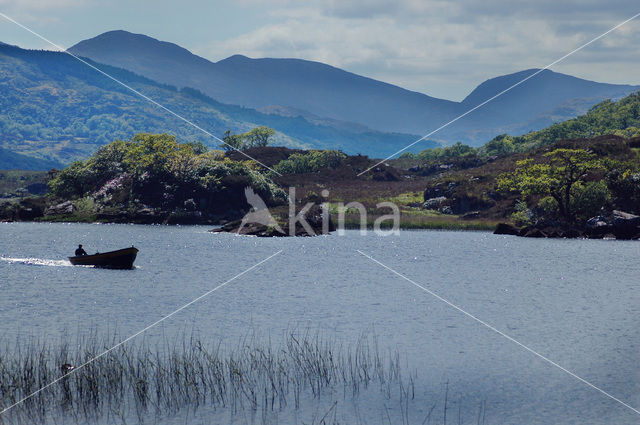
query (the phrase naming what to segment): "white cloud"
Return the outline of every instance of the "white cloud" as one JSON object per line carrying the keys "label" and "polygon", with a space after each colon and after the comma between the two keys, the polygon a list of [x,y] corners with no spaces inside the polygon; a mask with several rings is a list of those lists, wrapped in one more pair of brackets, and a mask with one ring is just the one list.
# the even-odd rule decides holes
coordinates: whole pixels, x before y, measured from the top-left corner
{"label": "white cloud", "polygon": [[[579,19],[562,14],[568,5],[557,6],[555,2],[544,0],[535,7],[529,2],[507,2],[500,0],[488,0],[480,6],[469,0],[454,3],[413,0],[393,1],[385,0],[341,2],[337,0],[306,2],[301,6],[283,0],[279,8],[272,10],[263,26],[233,38],[213,43],[197,51],[210,58],[221,58],[238,53],[253,57],[294,57],[319,61],[439,97],[461,99],[481,81],[495,76],[524,69],[545,66],[622,20],[611,11],[621,9],[622,2],[614,1],[608,10],[591,2],[583,3]],[[640,24],[633,22],[618,33],[611,35],[552,69],[571,69],[576,75],[598,80],[637,83],[638,39]],[[593,64],[599,57],[629,64],[629,71],[618,67],[616,76],[607,75],[606,63],[596,69]],[[566,31],[567,21],[573,25],[572,31]],[[620,57],[610,58],[612,51]]]}

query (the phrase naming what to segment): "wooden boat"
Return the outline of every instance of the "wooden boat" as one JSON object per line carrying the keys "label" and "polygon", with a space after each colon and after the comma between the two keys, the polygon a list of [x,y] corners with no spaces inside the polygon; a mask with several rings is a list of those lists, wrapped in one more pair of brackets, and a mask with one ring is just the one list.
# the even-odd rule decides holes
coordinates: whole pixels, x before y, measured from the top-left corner
{"label": "wooden boat", "polygon": [[133,269],[133,264],[136,258],[139,249],[133,247],[102,253],[97,253],[93,255],[74,256],[68,258],[72,265],[94,266],[99,268],[120,269]]}

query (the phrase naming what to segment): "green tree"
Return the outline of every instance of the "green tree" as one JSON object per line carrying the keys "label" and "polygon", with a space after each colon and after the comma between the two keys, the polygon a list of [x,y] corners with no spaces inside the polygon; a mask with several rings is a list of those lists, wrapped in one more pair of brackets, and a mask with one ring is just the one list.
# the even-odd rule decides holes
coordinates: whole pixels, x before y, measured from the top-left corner
{"label": "green tree", "polygon": [[271,142],[272,138],[275,134],[274,130],[268,127],[264,126],[260,126],[249,131],[249,132],[242,134],[245,148],[258,147],[265,147]]}
{"label": "green tree", "polygon": [[275,133],[275,130],[265,126],[259,126],[247,132],[239,134],[232,134],[228,129],[224,134],[222,141],[225,142],[219,146],[227,151],[236,150],[244,150],[255,147],[263,147],[270,144]]}
{"label": "green tree", "polygon": [[512,173],[505,173],[498,177],[498,188],[502,191],[518,192],[525,198],[535,195],[551,196],[557,202],[559,214],[568,222],[573,222],[576,218],[574,207],[576,203],[574,198],[581,192],[575,189],[582,186],[589,172],[601,167],[594,154],[582,149],[558,149],[544,154],[545,162],[535,163],[532,158],[516,162],[516,170]]}
{"label": "green tree", "polygon": [[225,151],[242,150],[243,144],[242,136],[235,134],[231,134],[230,130],[226,130],[222,138],[223,144],[220,145],[220,148],[224,149]]}

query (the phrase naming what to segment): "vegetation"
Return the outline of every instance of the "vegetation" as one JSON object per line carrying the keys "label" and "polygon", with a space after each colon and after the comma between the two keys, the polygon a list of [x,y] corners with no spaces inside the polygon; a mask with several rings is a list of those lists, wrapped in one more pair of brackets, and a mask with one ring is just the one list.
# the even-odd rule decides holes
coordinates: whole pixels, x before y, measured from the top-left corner
{"label": "vegetation", "polygon": [[626,138],[630,138],[640,135],[640,92],[636,92],[616,102],[609,100],[604,101],[592,107],[588,113],[579,117],[558,123],[544,129],[532,132],[522,136],[499,136],[493,141],[501,140],[495,146],[501,146],[509,152],[509,145],[513,146],[511,152],[523,152],[540,146],[549,145],[558,141],[568,139],[591,138],[602,135],[618,135]]}
{"label": "vegetation", "polygon": [[298,174],[315,172],[321,169],[329,168],[332,169],[336,168],[347,155],[339,151],[333,150],[320,150],[316,151],[309,151],[305,153],[294,153],[287,158],[274,165],[273,170],[281,174]]}
{"label": "vegetation", "polygon": [[238,150],[243,151],[251,148],[264,147],[270,144],[275,133],[273,129],[263,126],[259,126],[245,133],[239,134],[231,134],[230,130],[226,130],[222,139],[224,143],[219,146],[226,151],[233,150]]}
{"label": "vegetation", "polygon": [[251,161],[240,162],[228,159],[219,151],[209,151],[201,142],[179,143],[175,137],[167,134],[138,134],[129,141],[118,140],[102,147],[86,161],[77,161],[58,173],[49,183],[51,195],[64,200],[76,200],[75,205],[94,206],[94,213],[107,213],[111,211],[133,211],[145,209],[150,213],[166,214],[223,215],[231,210],[241,210],[247,207],[243,193],[244,187],[251,187],[269,205],[281,204],[286,198],[284,192],[258,172]]}
{"label": "vegetation", "polygon": [[48,173],[43,171],[34,171],[6,170],[0,172],[0,198],[14,198],[23,197],[29,195],[42,195],[46,193],[48,187],[45,183]]}
{"label": "vegetation", "polygon": [[[598,197],[596,193],[598,184],[583,185],[588,174],[601,166],[596,160],[594,154],[582,149],[556,149],[543,155],[545,162],[535,162],[532,158],[523,160],[517,162],[515,172],[502,174],[498,180],[498,189],[504,191],[512,191],[519,192],[523,198],[529,198],[534,195],[550,196],[554,202],[560,216],[568,222],[572,222],[576,219],[576,215],[592,210],[585,204],[606,200],[606,194]],[[547,211],[556,209],[547,207]],[[599,199],[587,199],[595,197]],[[604,202],[597,207],[603,206]]]}
{"label": "vegetation", "polygon": [[[0,152],[0,168],[40,169],[45,170],[57,165],[85,159],[100,147],[116,139],[128,140],[139,132],[160,133],[169,132],[181,140],[193,140],[204,136],[201,131],[161,109],[64,53],[45,51],[32,51],[0,44],[0,61],[4,78],[0,80],[0,135],[0,147],[9,150]],[[227,130],[240,134],[259,126],[268,126],[276,131],[272,138],[279,144],[295,148],[339,148],[352,153],[360,151],[365,142],[369,151],[378,155],[386,155],[415,139],[412,135],[343,129],[313,123],[301,117],[289,117],[273,114],[265,114],[255,110],[238,106],[222,104],[194,89],[175,87],[158,83],[122,69],[99,64],[101,69],[215,135],[222,135]],[[218,142],[210,137],[203,141],[211,147],[217,147]],[[259,137],[251,142],[259,144],[263,141]],[[10,150],[14,155],[4,155]]]}
{"label": "vegetation", "polygon": [[610,210],[616,208],[633,213],[640,213],[640,182],[639,163],[629,148],[627,160],[614,159],[607,156],[599,156],[591,150],[559,148],[543,154],[542,157],[525,159],[516,162],[515,170],[500,175],[497,180],[498,190],[507,193],[516,193],[521,197],[521,201],[517,202],[515,211],[512,217],[517,224],[526,224],[533,219],[559,219],[566,223],[584,223],[588,218],[596,216],[603,210]]}
{"label": "vegetation", "polygon": [[397,410],[405,412],[414,396],[414,373],[402,371],[398,353],[383,354],[378,349],[376,338],[364,335],[352,346],[344,347],[317,335],[291,333],[279,344],[266,343],[246,338],[236,350],[224,350],[220,342],[192,339],[150,346],[147,342],[125,344],[103,353],[118,342],[117,336],[101,338],[94,334],[73,344],[66,340],[55,346],[36,340],[18,342],[14,349],[5,341],[0,357],[0,404],[6,408],[55,380],[60,380],[0,416],[0,423],[57,423],[61,419],[72,418],[81,423],[95,422],[104,417],[116,418],[124,424],[133,417],[140,423],[148,419],[174,415],[182,409],[195,409],[206,406],[213,411],[228,412],[232,417],[258,411],[264,415],[289,409],[296,411],[309,401],[336,396],[355,399],[370,386],[377,389],[385,400],[400,401],[402,409]]}
{"label": "vegetation", "polygon": [[554,124],[544,129],[519,136],[513,136],[506,134],[499,135],[477,149],[459,142],[449,147],[426,149],[416,154],[410,153],[404,153],[401,158],[417,159],[426,161],[433,160],[447,160],[471,156],[482,158],[497,156],[501,157],[515,153],[522,153],[566,139],[592,138],[603,135],[616,135],[628,138],[640,136],[640,92],[636,92],[616,102],[609,100],[604,101],[592,107],[590,111],[579,117]]}
{"label": "vegetation", "polygon": [[408,152],[402,153],[401,158],[406,158],[424,160],[438,160],[443,159],[456,158],[476,154],[476,149],[470,146],[458,142],[451,146],[426,149],[416,154]]}

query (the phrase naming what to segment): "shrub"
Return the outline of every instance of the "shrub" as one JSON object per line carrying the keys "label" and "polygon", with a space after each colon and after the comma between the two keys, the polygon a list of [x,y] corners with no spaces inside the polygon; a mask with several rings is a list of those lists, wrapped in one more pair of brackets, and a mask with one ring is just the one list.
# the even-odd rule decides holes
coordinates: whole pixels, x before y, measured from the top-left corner
{"label": "shrub", "polygon": [[288,158],[281,161],[272,168],[280,174],[298,174],[314,172],[324,168],[336,168],[347,155],[337,150],[317,150],[302,154],[298,153],[293,154]]}
{"label": "shrub", "polygon": [[523,226],[531,224],[532,213],[528,208],[525,201],[518,201],[515,208],[515,212],[511,214],[510,219],[518,226]]}
{"label": "shrub", "polygon": [[611,200],[611,195],[606,183],[603,181],[598,181],[596,182],[587,182],[581,185],[577,185],[572,188],[572,207],[578,219],[585,220],[598,214],[601,208],[607,204]]}

